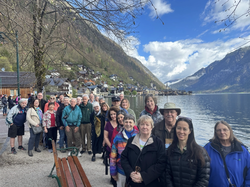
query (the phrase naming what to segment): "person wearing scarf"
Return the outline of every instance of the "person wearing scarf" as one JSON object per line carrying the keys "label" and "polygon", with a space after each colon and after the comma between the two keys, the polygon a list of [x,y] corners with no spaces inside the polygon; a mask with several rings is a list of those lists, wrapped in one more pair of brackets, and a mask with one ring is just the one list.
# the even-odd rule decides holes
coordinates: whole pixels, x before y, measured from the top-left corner
{"label": "person wearing scarf", "polygon": [[104,117],[103,114],[102,116],[100,107],[99,102],[94,102],[93,105],[94,110],[90,116],[90,118],[92,126],[92,137],[91,135],[92,141],[92,149],[93,153],[92,160],[94,162],[96,160],[95,155],[98,154],[102,153],[102,147],[104,135],[105,115]]}
{"label": "person wearing scarf", "polygon": [[140,113],[140,117],[144,115],[146,115],[150,116],[153,120],[154,124],[155,124],[163,120],[163,117],[159,110],[158,105],[157,107],[157,102],[156,98],[152,97],[154,96],[148,95],[145,98],[145,109]]}

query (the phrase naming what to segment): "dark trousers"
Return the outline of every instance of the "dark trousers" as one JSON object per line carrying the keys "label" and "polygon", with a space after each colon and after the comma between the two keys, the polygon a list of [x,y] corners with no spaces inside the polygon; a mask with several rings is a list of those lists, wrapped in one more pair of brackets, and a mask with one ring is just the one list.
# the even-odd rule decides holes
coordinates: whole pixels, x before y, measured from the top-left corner
{"label": "dark trousers", "polygon": [[3,114],[6,114],[7,112],[7,104],[3,106]]}
{"label": "dark trousers", "polygon": [[66,149],[68,147],[67,142],[67,137],[65,132],[65,128],[63,129],[59,129],[59,133],[60,137],[59,142],[60,148],[64,148],[64,141],[66,145]]}
{"label": "dark trousers", "polygon": [[39,144],[40,136],[41,133],[35,134],[34,133],[31,127],[30,129],[30,136],[28,144],[28,150],[33,150],[34,145],[35,143],[35,148],[38,148]]}
{"label": "dark trousers", "polygon": [[50,139],[54,140],[56,144],[57,136],[57,127],[51,127],[53,128],[48,128],[48,134],[47,132],[48,140],[48,149],[52,149],[52,141]]}

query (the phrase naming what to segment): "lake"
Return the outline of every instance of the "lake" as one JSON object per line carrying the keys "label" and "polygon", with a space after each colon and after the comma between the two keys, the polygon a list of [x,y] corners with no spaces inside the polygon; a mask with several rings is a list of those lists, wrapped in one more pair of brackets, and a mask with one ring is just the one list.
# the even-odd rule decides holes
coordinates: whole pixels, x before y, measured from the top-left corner
{"label": "lake", "polygon": [[[174,102],[177,106],[181,108],[181,116],[185,116],[191,118],[193,122],[194,126],[194,131],[197,143],[201,145],[205,145],[213,136],[213,129],[216,122],[220,120],[223,120],[230,124],[233,130],[236,137],[243,142],[246,146],[250,147],[250,94],[197,94],[193,95],[165,96],[160,96],[156,97],[157,99],[159,108],[162,108],[166,102]],[[144,97],[140,96],[136,97],[129,97],[130,106],[135,112],[138,119],[140,113],[144,108]],[[109,104],[111,104],[111,98],[106,98]]]}

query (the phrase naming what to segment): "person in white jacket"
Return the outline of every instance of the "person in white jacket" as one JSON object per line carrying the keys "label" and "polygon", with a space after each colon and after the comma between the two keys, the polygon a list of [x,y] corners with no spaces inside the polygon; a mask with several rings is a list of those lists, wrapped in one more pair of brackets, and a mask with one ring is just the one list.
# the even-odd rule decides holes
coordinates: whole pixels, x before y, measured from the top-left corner
{"label": "person in white jacket", "polygon": [[27,112],[26,118],[29,124],[30,130],[30,136],[28,146],[28,154],[29,156],[33,156],[32,149],[33,151],[34,143],[35,145],[35,151],[37,152],[41,152],[41,150],[37,147],[39,146],[40,134],[42,133],[34,134],[32,127],[31,129],[31,126],[41,126],[43,117],[43,115],[42,111],[39,107],[39,100],[37,99],[31,103],[30,107]]}

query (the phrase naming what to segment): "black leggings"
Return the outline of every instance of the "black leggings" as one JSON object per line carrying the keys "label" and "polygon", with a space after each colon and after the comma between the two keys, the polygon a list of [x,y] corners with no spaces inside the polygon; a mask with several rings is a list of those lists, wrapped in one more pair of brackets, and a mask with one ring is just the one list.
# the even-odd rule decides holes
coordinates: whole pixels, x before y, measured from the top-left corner
{"label": "black leggings", "polygon": [[48,130],[48,131],[47,135],[48,139],[48,149],[52,149],[52,141],[50,140],[49,139],[51,139],[55,141],[56,144],[57,136],[57,127],[53,127],[51,128],[46,129]]}

